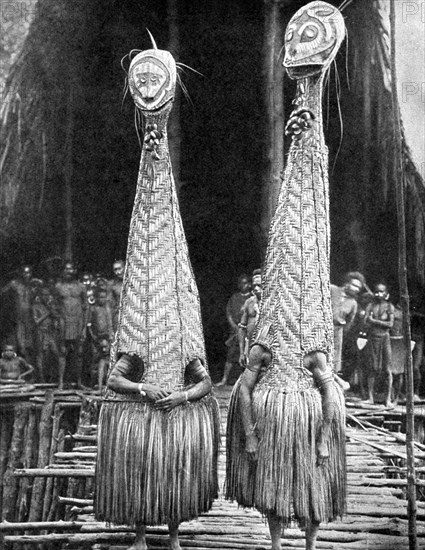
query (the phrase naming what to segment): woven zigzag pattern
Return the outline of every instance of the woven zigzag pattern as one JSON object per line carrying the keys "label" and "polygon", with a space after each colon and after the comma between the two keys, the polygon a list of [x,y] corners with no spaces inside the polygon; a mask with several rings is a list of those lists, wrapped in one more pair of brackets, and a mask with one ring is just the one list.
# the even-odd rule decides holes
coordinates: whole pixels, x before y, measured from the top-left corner
{"label": "woven zigzag pattern", "polygon": [[192,271],[170,163],[166,133],[166,115],[153,115],[149,123],[155,122],[161,127],[164,135],[158,150],[160,160],[153,160],[149,152],[143,151],[141,160],[136,194],[129,233],[126,268],[124,276],[116,341],[112,351],[112,365],[118,353],[137,354],[145,363],[143,382],[158,384],[164,387],[177,389],[184,385],[184,373],[186,366],[192,359],[199,358],[206,364],[206,359],[198,291]]}
{"label": "woven zigzag pattern", "polygon": [[329,203],[327,185],[327,151],[320,152],[301,139],[300,143],[292,144],[275,215],[271,226],[264,270],[263,294],[256,334],[253,341],[263,344],[273,352],[273,364],[278,365],[283,377],[294,377],[293,368],[303,369],[303,356],[312,351],[324,351],[330,359],[333,352],[333,330],[330,295],[329,270]]}

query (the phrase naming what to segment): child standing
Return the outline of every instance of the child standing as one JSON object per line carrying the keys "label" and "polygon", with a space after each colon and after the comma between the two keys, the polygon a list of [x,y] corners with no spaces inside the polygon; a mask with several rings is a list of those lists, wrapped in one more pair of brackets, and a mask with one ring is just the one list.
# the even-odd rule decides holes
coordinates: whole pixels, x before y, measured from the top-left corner
{"label": "child standing", "polygon": [[0,384],[25,384],[26,382],[25,378],[33,372],[33,367],[26,362],[22,357],[18,356],[13,345],[5,344],[0,359]]}
{"label": "child standing", "polygon": [[97,371],[98,375],[98,385],[100,391],[103,384],[103,379],[106,374],[106,365],[105,360],[109,351],[109,345],[113,338],[113,317],[109,303],[107,299],[107,291],[104,289],[99,289],[95,294],[95,303],[90,307],[89,314],[89,321],[87,326],[92,344],[93,367],[92,371],[92,386],[95,383],[93,374]]}
{"label": "child standing", "polygon": [[392,379],[391,366],[391,353],[390,330],[393,326],[394,322],[394,307],[389,301],[389,295],[387,285],[381,282],[376,285],[374,289],[374,299],[367,307],[365,313],[365,322],[368,334],[368,341],[365,348],[365,354],[368,385],[368,403],[374,404],[374,388],[376,376],[383,372],[386,375],[388,383],[386,402],[387,407],[391,406]]}

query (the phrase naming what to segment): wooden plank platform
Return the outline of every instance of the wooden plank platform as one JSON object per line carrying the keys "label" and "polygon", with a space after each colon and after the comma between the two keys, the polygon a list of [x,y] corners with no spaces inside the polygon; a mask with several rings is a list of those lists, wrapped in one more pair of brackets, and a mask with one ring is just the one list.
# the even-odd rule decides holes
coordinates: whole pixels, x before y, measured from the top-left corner
{"label": "wooden plank platform", "polygon": [[[398,433],[392,434],[386,429],[363,426],[361,420],[350,423],[347,429],[348,495],[347,513],[343,521],[320,525],[317,548],[333,550],[408,550],[408,518],[405,485],[405,448]],[[270,546],[268,527],[258,511],[241,509],[236,504],[224,500],[222,492],[210,511],[196,520],[182,524],[180,530],[182,548],[186,550],[227,549],[268,550]],[[69,499],[69,506],[73,506],[75,523],[74,528],[48,535],[36,534],[38,530],[27,532],[26,540],[31,543],[61,542],[67,544],[67,548],[91,547],[95,550],[122,550],[128,547],[134,539],[134,533],[126,527],[109,528],[93,519],[90,499],[80,503]],[[224,486],[225,464],[225,426],[231,387],[216,388],[215,392],[220,403],[222,426],[222,439],[219,461],[220,488]],[[87,469],[93,473],[94,443],[91,435],[88,443],[83,439],[80,445],[87,446],[69,453],[58,453],[57,460],[63,460],[77,458],[80,464],[87,462]],[[295,525],[286,530],[282,538],[282,550],[305,548],[304,535]],[[148,547],[153,550],[167,547],[167,527],[147,527]],[[425,491],[418,487],[418,496],[423,500],[418,502],[418,549],[425,549]],[[379,410],[353,406],[346,411],[357,418],[383,416]],[[418,476],[424,477],[425,465],[423,449],[418,448]],[[5,542],[14,542],[15,534],[6,529]],[[50,464],[57,468],[60,464]]]}

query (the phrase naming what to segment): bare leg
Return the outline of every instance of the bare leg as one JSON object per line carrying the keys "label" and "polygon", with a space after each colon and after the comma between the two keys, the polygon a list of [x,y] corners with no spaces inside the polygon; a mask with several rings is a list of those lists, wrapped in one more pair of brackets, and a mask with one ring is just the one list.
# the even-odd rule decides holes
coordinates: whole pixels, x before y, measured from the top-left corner
{"label": "bare leg", "polygon": [[103,358],[101,358],[98,363],[98,391],[101,392],[102,392],[103,382],[105,366],[105,362]]}
{"label": "bare leg", "polygon": [[178,536],[178,531],[179,525],[180,524],[176,523],[169,522],[168,526],[169,528],[169,546],[170,550],[181,550],[181,545],[180,547]]}
{"label": "bare leg", "polygon": [[83,358],[83,342],[76,341],[74,344],[74,356],[76,375],[77,387],[81,389],[86,389],[82,382]]}
{"label": "bare leg", "polygon": [[269,513],[267,517],[268,521],[269,529],[272,543],[271,550],[281,550],[282,523],[280,518],[273,514],[274,513]]}
{"label": "bare leg", "polygon": [[306,550],[316,550],[316,543],[319,526],[319,524],[317,523],[312,523],[307,526],[306,531]]}
{"label": "bare leg", "polygon": [[66,365],[66,356],[60,356],[58,362],[59,377],[58,386],[59,390],[63,390],[63,385],[65,369]]}
{"label": "bare leg", "polygon": [[398,399],[399,401],[401,388],[403,381],[403,374],[399,374],[398,376],[397,374],[393,385],[394,389],[394,402],[393,400],[394,405],[398,405]]}
{"label": "bare leg", "polygon": [[367,402],[371,404],[374,404],[374,389],[375,377],[373,376],[368,376],[368,398]]}
{"label": "bare leg", "polygon": [[128,550],[147,550],[148,548],[146,543],[146,539],[145,526],[141,526],[136,529],[136,536],[134,544],[130,547],[129,548]]}
{"label": "bare leg", "polygon": [[230,372],[232,368],[232,363],[230,362],[226,362],[224,368],[223,377],[221,381],[216,385],[219,386],[217,387],[226,385]]}
{"label": "bare leg", "polygon": [[386,407],[388,407],[389,408],[393,406],[392,403],[392,396],[393,380],[393,376],[390,370],[387,373],[387,382],[388,386],[386,402]]}
{"label": "bare leg", "polygon": [[37,367],[38,379],[37,381],[43,383],[45,382],[44,369],[44,355],[42,351],[39,351],[36,357],[36,363]]}

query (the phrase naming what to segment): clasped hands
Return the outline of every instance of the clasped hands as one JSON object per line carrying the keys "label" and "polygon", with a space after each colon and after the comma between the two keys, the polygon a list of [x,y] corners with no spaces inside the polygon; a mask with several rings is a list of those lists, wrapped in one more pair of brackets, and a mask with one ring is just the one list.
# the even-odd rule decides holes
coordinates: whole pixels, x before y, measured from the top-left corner
{"label": "clasped hands", "polygon": [[166,411],[170,411],[177,406],[186,402],[187,402],[187,392],[183,391],[178,391],[170,392],[170,391],[153,384],[139,384],[139,390],[141,395],[145,395],[149,400],[154,402],[156,408]]}

